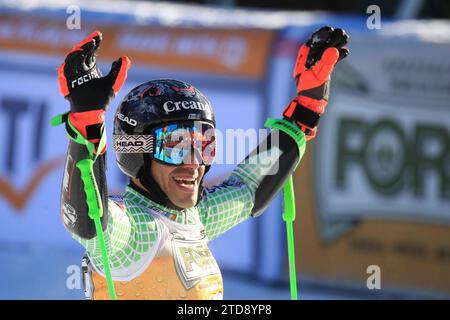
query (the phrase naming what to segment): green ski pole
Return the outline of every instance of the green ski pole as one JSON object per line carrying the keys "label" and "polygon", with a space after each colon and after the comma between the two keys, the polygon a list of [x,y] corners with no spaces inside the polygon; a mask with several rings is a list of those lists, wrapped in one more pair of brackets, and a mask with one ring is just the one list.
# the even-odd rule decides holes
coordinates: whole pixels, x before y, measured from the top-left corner
{"label": "green ski pole", "polygon": [[291,300],[297,300],[297,281],[296,277],[295,256],[294,243],[293,222],[295,219],[295,203],[293,183],[292,174],[284,184],[283,189],[283,196],[284,212],[282,216],[284,221],[286,222],[288,253],[289,266],[290,282]]}
{"label": "green ski pole", "polygon": [[117,299],[111,272],[105,243],[100,219],[103,215],[103,211],[100,194],[96,183],[93,168],[94,161],[90,159],[83,159],[78,162],[76,166],[80,170],[86,196],[86,201],[88,208],[88,214],[90,218],[94,220],[95,227],[97,234],[99,244],[101,251],[104,269],[109,291],[109,294],[112,301]]}
{"label": "green ski pole", "polygon": [[[56,116],[51,119],[51,126],[56,126],[64,123],[72,130],[68,131],[67,130],[69,138],[79,144],[85,145],[89,154],[89,158],[83,159],[78,162],[76,166],[80,171],[86,197],[86,201],[88,208],[88,215],[94,222],[102,257],[102,260],[111,300],[115,300],[117,299],[110,269],[109,261],[101,223],[101,218],[103,215],[102,201],[95,178],[93,170],[93,166],[98,156],[94,151],[95,147],[93,143],[84,138],[82,134],[68,121],[69,112]],[[106,134],[103,133],[97,148],[102,151],[106,144]]]}

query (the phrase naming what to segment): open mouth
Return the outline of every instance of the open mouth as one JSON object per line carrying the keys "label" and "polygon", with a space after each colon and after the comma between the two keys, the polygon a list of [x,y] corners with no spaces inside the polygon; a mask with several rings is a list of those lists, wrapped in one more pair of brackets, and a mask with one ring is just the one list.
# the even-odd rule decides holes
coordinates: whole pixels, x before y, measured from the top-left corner
{"label": "open mouth", "polygon": [[196,185],[196,180],[193,178],[181,178],[173,177],[173,179],[178,186],[186,190],[194,190],[194,189]]}

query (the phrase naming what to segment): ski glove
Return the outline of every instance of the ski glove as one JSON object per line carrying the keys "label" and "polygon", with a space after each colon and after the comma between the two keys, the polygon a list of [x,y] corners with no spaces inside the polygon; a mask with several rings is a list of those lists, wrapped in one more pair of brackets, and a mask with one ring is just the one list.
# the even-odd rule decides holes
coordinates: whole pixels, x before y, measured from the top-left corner
{"label": "ski glove", "polygon": [[336,63],[344,58],[348,55],[349,51],[345,46],[349,37],[343,29],[336,29],[326,26],[315,32],[307,42],[300,47],[293,75],[295,80],[297,91],[297,95],[283,112],[283,116],[287,119],[296,123],[305,134],[307,140],[313,139],[316,135],[318,122],[321,116],[324,112],[328,101],[330,82],[330,76]]}
{"label": "ski glove", "polygon": [[102,40],[102,35],[100,31],[96,31],[88,37],[73,47],[73,49],[66,54],[65,61],[59,68],[58,73],[58,79],[61,94],[70,102],[70,112],[68,115],[68,120],[78,131],[84,138],[95,144],[99,141],[104,129],[104,114],[109,104],[124,84],[130,64],[129,57],[123,56],[113,62],[110,72],[103,77],[97,65],[96,58],[97,51]]}

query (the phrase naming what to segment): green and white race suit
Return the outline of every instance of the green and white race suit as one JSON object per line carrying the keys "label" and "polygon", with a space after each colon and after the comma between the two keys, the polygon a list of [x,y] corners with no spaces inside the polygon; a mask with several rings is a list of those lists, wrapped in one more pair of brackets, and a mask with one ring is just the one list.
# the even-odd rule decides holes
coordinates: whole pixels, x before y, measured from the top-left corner
{"label": "green and white race suit", "polygon": [[[113,278],[118,299],[223,299],[223,288],[221,274],[217,263],[208,247],[209,242],[254,214],[257,201],[269,202],[277,192],[284,181],[292,172],[304,153],[305,139],[301,132],[302,139],[295,141],[286,134],[280,134],[280,144],[263,153],[258,153],[258,162],[248,161],[252,154],[239,164],[226,180],[213,188],[203,190],[201,199],[195,207],[181,210],[174,210],[163,206],[151,200],[130,186],[127,187],[123,197],[109,197],[107,201],[108,217],[104,235]],[[88,271],[85,278],[86,292],[89,299],[109,299],[107,283],[104,277],[102,257],[97,237],[85,238],[72,231],[72,236],[86,248],[86,263]],[[258,200],[258,193],[264,194],[263,185],[274,190],[268,193],[267,199]],[[286,166],[282,161],[287,153],[296,153]],[[279,167],[276,173],[272,172],[275,165]]]}

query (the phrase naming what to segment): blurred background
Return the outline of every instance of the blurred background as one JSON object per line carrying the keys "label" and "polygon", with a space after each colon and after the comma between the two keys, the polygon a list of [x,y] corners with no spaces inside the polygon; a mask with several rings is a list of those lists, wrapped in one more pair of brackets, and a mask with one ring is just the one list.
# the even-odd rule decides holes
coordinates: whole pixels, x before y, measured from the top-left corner
{"label": "blurred background", "polygon": [[[278,117],[295,94],[292,72],[298,48],[315,30],[325,25],[344,28],[350,35],[350,56],[338,65],[333,76],[330,102],[315,141],[309,144],[307,152],[294,177],[297,205],[295,232],[298,282],[300,299],[448,299],[450,295],[450,23],[450,2],[442,0],[356,1],[296,1],[295,7],[291,2],[220,0],[156,2],[150,1],[0,1],[0,299],[84,299],[79,267],[84,250],[64,229],[60,220],[59,199],[67,142],[63,127],[50,128],[50,118],[68,110],[68,103],[58,94],[57,69],[72,46],[98,28],[104,36],[99,58],[100,67],[106,73],[112,61],[125,53],[133,62],[126,84],[107,113],[109,140],[111,136],[113,112],[125,93],[138,84],[153,78],[170,77],[188,81],[204,92],[213,103],[219,130],[261,128],[267,116]],[[250,219],[211,243],[211,248],[223,272],[225,299],[290,299],[285,228],[283,223],[281,197],[277,197],[260,219]],[[108,178],[110,193],[121,194],[127,181],[115,164],[114,153],[108,155]],[[224,179],[234,166],[216,164],[207,176],[207,184],[214,184]]]}

